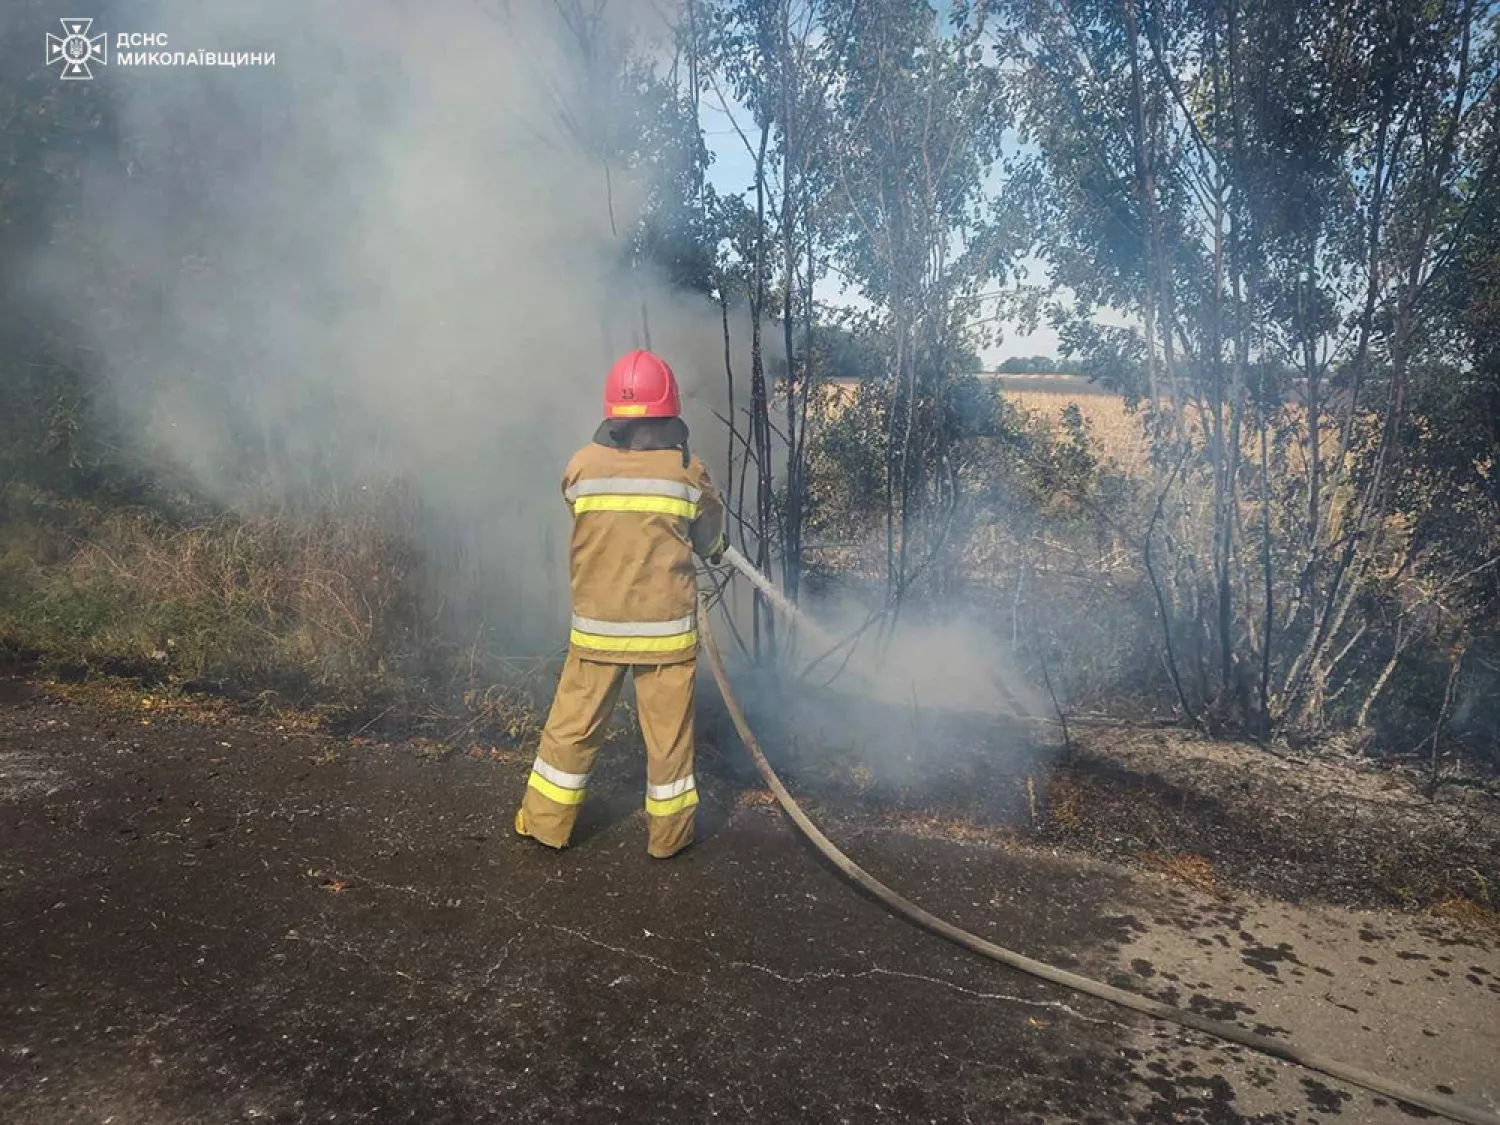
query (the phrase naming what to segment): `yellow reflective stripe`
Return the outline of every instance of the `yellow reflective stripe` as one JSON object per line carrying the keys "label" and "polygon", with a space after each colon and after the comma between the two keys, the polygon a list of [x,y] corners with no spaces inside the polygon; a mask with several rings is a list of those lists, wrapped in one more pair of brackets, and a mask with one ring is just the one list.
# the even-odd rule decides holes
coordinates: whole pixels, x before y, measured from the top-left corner
{"label": "yellow reflective stripe", "polygon": [[696,630],[667,636],[611,636],[583,632],[576,629],[570,631],[571,643],[582,648],[605,652],[668,652],[685,650],[694,646],[698,640]]}
{"label": "yellow reflective stripe", "polygon": [[636,512],[670,514],[692,519],[698,515],[698,505],[686,500],[664,496],[619,494],[579,496],[574,502],[574,512]]}
{"label": "yellow reflective stripe", "polygon": [[637,417],[646,415],[647,406],[638,404],[616,404],[609,407],[609,416],[614,417]]}
{"label": "yellow reflective stripe", "polygon": [[698,794],[696,789],[691,789],[678,796],[663,800],[658,800],[647,797],[646,802],[646,810],[649,815],[660,816],[667,816],[675,814],[696,806],[699,802]]}
{"label": "yellow reflective stripe", "polygon": [[548,798],[558,803],[566,805],[573,805],[581,803],[585,796],[585,790],[565,788],[554,783],[533,770],[530,774],[528,781],[529,786]]}

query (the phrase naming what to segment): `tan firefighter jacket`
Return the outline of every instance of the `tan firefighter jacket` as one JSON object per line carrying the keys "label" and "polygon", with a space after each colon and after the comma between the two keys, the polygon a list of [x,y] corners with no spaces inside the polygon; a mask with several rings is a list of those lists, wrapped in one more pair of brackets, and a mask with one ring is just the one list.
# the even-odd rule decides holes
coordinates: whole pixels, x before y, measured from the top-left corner
{"label": "tan firefighter jacket", "polygon": [[562,491],[573,515],[570,555],[572,607],[571,648],[582,659],[611,663],[668,664],[697,659],[696,587],[693,554],[714,559],[724,548],[724,509],[704,464],[687,450],[687,428],[679,419],[606,421],[590,444],[573,455],[562,478]]}

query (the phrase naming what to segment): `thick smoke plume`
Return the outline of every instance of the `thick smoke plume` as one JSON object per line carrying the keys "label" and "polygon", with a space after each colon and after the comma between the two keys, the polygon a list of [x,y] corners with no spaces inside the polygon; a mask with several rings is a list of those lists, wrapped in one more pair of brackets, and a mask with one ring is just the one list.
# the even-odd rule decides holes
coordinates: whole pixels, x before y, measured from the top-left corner
{"label": "thick smoke plume", "polygon": [[603,372],[620,351],[649,341],[676,365],[699,438],[718,436],[704,399],[724,383],[717,310],[630,268],[626,238],[645,203],[645,178],[602,155],[638,143],[613,83],[625,38],[646,46],[665,29],[658,5],[608,3],[605,24],[568,22],[565,4],[270,3],[227,6],[172,1],[118,5],[95,21],[112,36],[121,30],[166,33],[175,49],[275,51],[276,66],[262,69],[113,68],[95,80],[107,94],[120,151],[92,166],[81,221],[64,225],[34,267],[37,290],[66,312],[107,378],[102,409],[118,416],[151,466],[238,508],[332,506],[358,492],[400,486],[413,498],[426,578],[451,613],[499,622],[512,645],[555,646],[566,610],[565,513],[556,484],[565,460],[598,423]]}

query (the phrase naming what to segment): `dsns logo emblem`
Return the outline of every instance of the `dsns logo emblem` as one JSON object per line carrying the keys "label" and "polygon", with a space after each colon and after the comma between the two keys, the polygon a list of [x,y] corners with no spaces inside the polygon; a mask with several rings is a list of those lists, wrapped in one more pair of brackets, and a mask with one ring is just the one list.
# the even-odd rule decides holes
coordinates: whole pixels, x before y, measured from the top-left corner
{"label": "dsns logo emblem", "polygon": [[102,34],[91,38],[88,34],[93,22],[93,18],[62,18],[60,22],[67,34],[60,38],[48,32],[46,38],[46,65],[63,64],[60,76],[63,80],[88,80],[93,77],[89,64],[94,61],[107,65],[105,42],[108,35]]}

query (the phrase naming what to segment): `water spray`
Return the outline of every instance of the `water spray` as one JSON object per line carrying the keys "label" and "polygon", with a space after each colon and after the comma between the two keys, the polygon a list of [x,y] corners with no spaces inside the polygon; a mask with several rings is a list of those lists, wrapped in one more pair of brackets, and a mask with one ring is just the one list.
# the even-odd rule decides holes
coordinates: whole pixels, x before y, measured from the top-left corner
{"label": "water spray", "polygon": [[755,568],[738,549],[731,545],[726,548],[722,557],[745,577],[774,604],[777,610],[807,629],[823,638],[828,637],[810,618],[807,614],[783,595],[768,578]]}
{"label": "water spray", "polygon": [[811,615],[791,601],[764,575],[753,566],[736,547],[728,546],[723,553],[723,560],[732,566],[772,603],[776,610],[803,630],[806,636],[817,643],[824,652],[831,652],[849,643],[835,638],[813,620]]}
{"label": "water spray", "polygon": [[[808,612],[788,599],[769,579],[752,565],[739,550],[731,546],[724,551],[723,560],[731,565],[771,602],[776,611],[801,629],[805,638],[813,642],[820,653],[803,672],[804,676],[827,657],[858,643],[859,632],[841,639],[835,637],[815,621]],[[916,685],[894,668],[878,665],[873,667],[866,661],[862,667],[851,667],[847,659],[838,674],[846,675],[872,696],[904,695],[907,690],[916,691]],[[1033,718],[1012,690],[1002,681],[998,674],[993,674],[992,679],[1014,713],[1012,717],[1029,722]]]}

